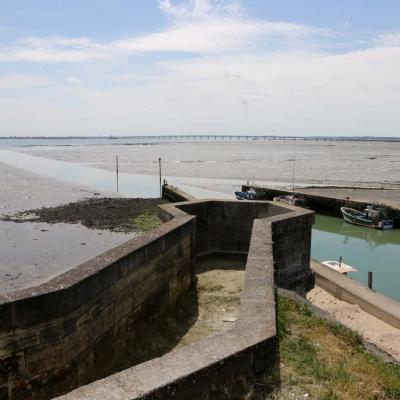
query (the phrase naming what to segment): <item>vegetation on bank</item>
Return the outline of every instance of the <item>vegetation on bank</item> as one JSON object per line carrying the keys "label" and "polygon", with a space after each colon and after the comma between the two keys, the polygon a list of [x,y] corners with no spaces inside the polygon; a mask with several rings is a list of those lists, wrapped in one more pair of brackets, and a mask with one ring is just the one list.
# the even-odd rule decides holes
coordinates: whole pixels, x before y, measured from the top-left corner
{"label": "vegetation on bank", "polygon": [[386,364],[378,357],[373,355],[366,350],[359,335],[340,325],[319,319],[313,315],[308,307],[293,300],[280,297],[278,301],[278,332],[280,347],[280,367],[275,378],[280,384],[280,389],[270,395],[268,399],[284,400],[288,399],[349,400],[391,400],[400,399],[400,365]]}
{"label": "vegetation on bank", "polygon": [[132,230],[138,232],[146,232],[159,226],[162,222],[159,217],[157,210],[155,208],[151,208],[146,210],[140,215],[132,219]]}
{"label": "vegetation on bank", "polygon": [[18,213],[14,215],[4,217],[5,220],[11,220],[15,222],[43,222],[52,224],[55,223],[70,223],[75,224],[80,223],[88,228],[95,229],[103,229],[118,232],[142,232],[147,231],[156,227],[162,223],[160,218],[158,205],[166,202],[165,200],[157,198],[153,199],[133,198],[92,198],[55,207],[44,207],[39,209],[24,211]]}

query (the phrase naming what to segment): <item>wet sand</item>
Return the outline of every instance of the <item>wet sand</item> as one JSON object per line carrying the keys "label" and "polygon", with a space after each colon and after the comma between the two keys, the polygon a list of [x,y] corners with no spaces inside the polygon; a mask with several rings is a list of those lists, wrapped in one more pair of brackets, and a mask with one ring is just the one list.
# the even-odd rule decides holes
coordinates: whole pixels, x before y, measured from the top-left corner
{"label": "wet sand", "polygon": [[78,185],[73,185],[54,179],[35,174],[23,169],[16,168],[0,162],[0,215],[4,215],[15,212],[34,208],[47,207],[63,204],[80,200],[90,197],[96,197],[102,195],[115,195],[111,193],[100,193],[86,187]]}
{"label": "wet sand", "polygon": [[373,316],[362,310],[359,306],[342,301],[334,297],[324,290],[317,286],[307,294],[307,299],[316,306],[326,311],[330,314],[338,321],[342,323],[351,329],[357,332],[369,342],[375,345],[395,359],[400,362],[400,329],[395,328],[381,320]]}
{"label": "wet sand", "polygon": [[163,174],[170,176],[215,178],[283,182],[293,182],[293,161],[295,153],[295,183],[322,184],[351,184],[372,186],[391,185],[400,185],[400,143],[371,142],[265,141],[249,141],[251,142],[213,143],[179,143],[144,145],[99,145],[67,147],[38,147],[14,148],[18,151],[41,157],[83,164],[98,168],[110,170],[115,170],[115,156],[119,155],[120,171],[138,174],[158,174],[158,157],[162,158]]}
{"label": "wet sand", "polygon": [[21,223],[0,220],[0,294],[10,292],[42,283],[130,239],[136,237],[135,233],[128,234],[112,232],[106,230],[90,229],[78,224],[66,224],[62,223],[52,224],[31,222]]}
{"label": "wet sand", "polygon": [[[89,229],[81,224],[66,224],[60,223],[52,224],[34,222],[19,223],[8,221],[0,221],[0,294],[31,286],[45,281],[103,252],[136,236],[136,232],[128,234],[96,229]],[[82,186],[68,184],[57,180],[44,177],[0,163],[0,217],[17,212],[45,206],[55,206],[88,198],[95,198],[101,195],[110,195],[110,193],[98,193]]]}

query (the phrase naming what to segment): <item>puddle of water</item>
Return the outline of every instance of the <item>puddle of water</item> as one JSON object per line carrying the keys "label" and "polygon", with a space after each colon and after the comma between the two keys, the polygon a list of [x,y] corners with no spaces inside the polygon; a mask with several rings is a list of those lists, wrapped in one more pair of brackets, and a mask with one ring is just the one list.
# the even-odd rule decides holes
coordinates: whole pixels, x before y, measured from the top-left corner
{"label": "puddle of water", "polygon": [[320,261],[329,260],[338,260],[341,255],[344,262],[354,266],[358,271],[347,274],[352,278],[366,285],[368,281],[368,271],[373,272],[373,289],[390,297],[400,301],[400,229],[383,231],[362,227],[346,223],[342,219],[320,215],[316,215],[316,219],[312,235],[312,257]]}
{"label": "puddle of water", "polygon": [[96,256],[101,253],[110,249],[138,235],[134,233],[128,234],[87,228],[79,224],[66,224],[62,223],[52,224],[33,222],[17,223],[10,221],[0,221],[0,294],[28,287],[45,281],[68,270],[73,267]]}

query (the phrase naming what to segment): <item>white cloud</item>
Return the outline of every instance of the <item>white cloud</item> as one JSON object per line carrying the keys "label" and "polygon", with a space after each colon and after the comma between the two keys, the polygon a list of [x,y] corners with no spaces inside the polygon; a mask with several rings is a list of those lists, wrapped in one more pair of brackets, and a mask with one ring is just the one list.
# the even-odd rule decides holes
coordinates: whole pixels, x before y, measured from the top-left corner
{"label": "white cloud", "polygon": [[24,74],[10,74],[5,76],[0,77],[0,89],[3,90],[28,89],[27,88],[41,87],[50,85],[53,81],[43,76],[36,76]]}
{"label": "white cloud", "polygon": [[[70,85],[59,83],[46,92],[47,97],[26,93],[23,104],[0,95],[0,118],[2,122],[2,134],[56,134],[60,135],[79,134],[105,134],[112,132],[116,134],[217,133],[281,134],[288,135],[304,134],[313,135],[398,135],[400,131],[400,122],[397,109],[400,102],[400,48],[372,48],[367,50],[343,54],[326,55],[313,52],[292,52],[265,54],[249,54],[238,57],[233,54],[211,54],[194,59],[169,61],[151,67],[147,72],[147,79],[127,79],[102,88],[96,83],[85,82],[85,85]],[[103,77],[106,81],[110,81],[109,77]],[[97,76],[96,69],[92,73]]]}
{"label": "white cloud", "polygon": [[211,18],[219,17],[240,18],[246,15],[245,9],[241,6],[241,1],[227,0],[191,0],[182,2],[178,4],[173,4],[172,0],[157,0],[161,11],[165,13],[167,16],[177,20],[191,20]]}
{"label": "white cloud", "polygon": [[379,35],[378,36],[375,41],[377,45],[385,47],[400,47],[400,32],[387,32]]}
{"label": "white cloud", "polygon": [[[183,2],[159,0],[160,9],[169,17],[169,24],[163,31],[100,43],[86,37],[68,38],[53,36],[44,38],[28,37],[0,50],[0,60],[15,61],[75,63],[79,65],[57,67],[56,77],[11,74],[0,79],[0,89],[19,89],[11,96],[0,90],[0,119],[2,123],[1,135],[10,134],[41,135],[110,134],[217,133],[340,135],[400,135],[400,127],[397,106],[400,102],[400,46],[395,32],[382,34],[366,50],[327,54],[309,42],[326,37],[327,31],[299,24],[250,18],[241,7],[240,2],[230,1],[194,0]],[[162,61],[134,64],[135,60],[126,60],[127,56],[164,51]],[[194,57],[172,58],[168,52],[193,53]],[[95,62],[87,66],[78,64],[95,60],[109,61],[115,63]]]}
{"label": "white cloud", "polygon": [[42,37],[30,37],[19,40],[14,46],[0,48],[0,61],[7,62],[76,63],[93,61],[101,59],[113,59],[124,56],[144,53],[157,52],[208,53],[215,52],[248,51],[268,46],[277,47],[281,45],[297,45],[299,40],[312,36],[318,36],[327,32],[314,27],[298,24],[283,22],[272,22],[254,19],[246,17],[239,3],[235,1],[213,0],[190,0],[175,6],[168,0],[160,0],[159,5],[161,10],[174,19],[172,24],[162,31],[113,41],[106,43],[98,43],[87,37],[67,38],[58,36]]}
{"label": "white cloud", "polygon": [[65,80],[70,83],[73,84],[79,84],[84,82],[80,79],[73,76],[68,76],[64,78],[66,79]]}

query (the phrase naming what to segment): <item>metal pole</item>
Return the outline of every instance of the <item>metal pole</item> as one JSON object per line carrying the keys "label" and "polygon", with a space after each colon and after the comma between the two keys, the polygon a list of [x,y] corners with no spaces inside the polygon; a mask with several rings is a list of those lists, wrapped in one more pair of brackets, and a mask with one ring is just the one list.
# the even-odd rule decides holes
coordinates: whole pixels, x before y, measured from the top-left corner
{"label": "metal pole", "polygon": [[119,171],[118,156],[116,156],[116,177],[117,189],[117,193],[119,190]]}
{"label": "metal pole", "polygon": [[296,151],[294,151],[293,166],[292,187],[292,191],[294,195],[295,183],[295,172],[296,156]]}
{"label": "metal pole", "polygon": [[372,272],[368,272],[368,285],[369,289],[373,290],[372,289],[373,283],[373,274]]}
{"label": "metal pole", "polygon": [[160,198],[162,198],[162,178],[161,161],[161,156],[159,159],[159,178],[160,194]]}

